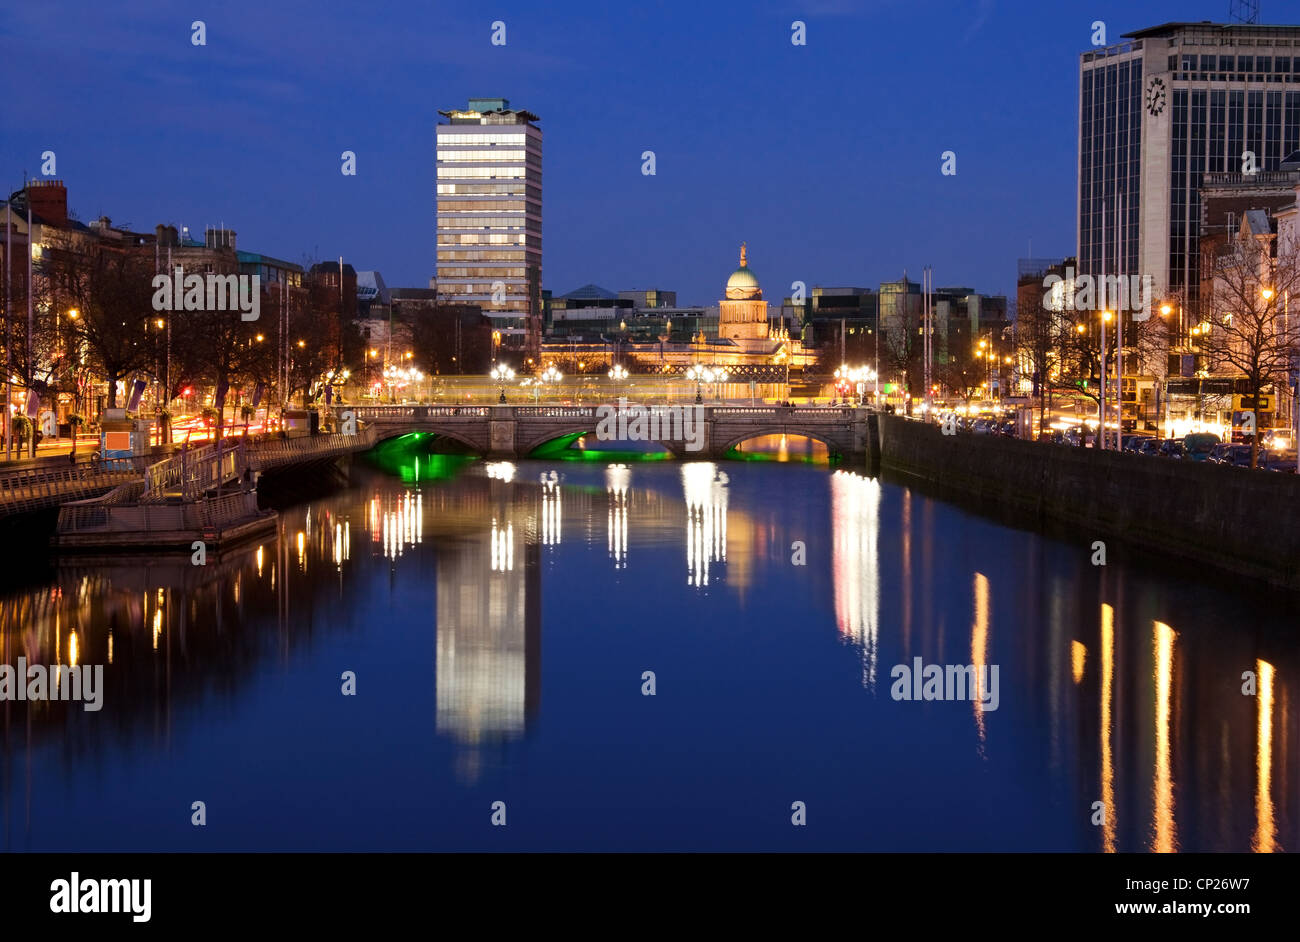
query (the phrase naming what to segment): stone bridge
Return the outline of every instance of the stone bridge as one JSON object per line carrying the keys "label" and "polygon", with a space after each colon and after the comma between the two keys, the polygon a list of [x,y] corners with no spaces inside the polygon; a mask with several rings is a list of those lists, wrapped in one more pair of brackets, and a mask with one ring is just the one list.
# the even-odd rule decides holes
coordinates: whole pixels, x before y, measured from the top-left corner
{"label": "stone bridge", "polygon": [[[462,406],[430,405],[336,406],[336,427],[345,428],[349,418],[358,420],[359,428],[374,429],[377,440],[415,432],[433,433],[459,442],[481,456],[523,459],[548,442],[570,435],[596,432],[598,423],[618,406],[520,405]],[[830,452],[846,459],[870,458],[874,445],[868,433],[868,410],[849,407],[785,406],[709,406],[686,404],[671,409],[696,410],[694,419],[702,430],[698,450],[688,450],[677,421],[662,422],[664,406],[646,406],[662,412],[658,436],[649,437],[680,458],[720,458],[744,440],[765,435],[799,435],[824,443]]]}

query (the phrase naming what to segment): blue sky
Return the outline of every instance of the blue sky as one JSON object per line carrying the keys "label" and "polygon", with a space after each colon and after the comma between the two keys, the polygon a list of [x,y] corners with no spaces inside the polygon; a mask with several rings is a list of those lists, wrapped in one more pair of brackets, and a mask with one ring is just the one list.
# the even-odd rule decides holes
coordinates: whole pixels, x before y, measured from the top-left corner
{"label": "blue sky", "polygon": [[[433,128],[437,110],[463,106],[469,97],[502,97],[539,115],[544,133],[544,287],[562,293],[591,281],[613,290],[653,286],[678,291],[680,303],[714,303],[745,239],[769,301],[789,295],[791,283],[875,285],[932,264],[939,286],[963,284],[985,292],[1012,292],[1017,257],[1073,254],[1077,55],[1089,47],[1092,21],[1103,20],[1111,43],[1125,32],[1173,20],[1224,20],[1228,0],[1052,2],[1037,0],[815,0],[803,3],[574,2],[477,4],[298,2],[167,3],[127,0],[115,3],[11,3],[0,22],[9,83],[0,112],[0,186],[13,191],[52,149],[73,209],[86,221],[103,215],[142,231],[161,223],[234,228],[240,247],[296,261],[342,256],[359,269],[378,269],[390,286],[426,286],[434,266]],[[1280,4],[1264,0],[1263,22],[1288,20]],[[342,151],[356,151],[358,176],[340,174]],[[791,22],[806,22],[807,46],[791,45]],[[956,177],[939,173],[944,150],[957,153]],[[506,46],[489,43],[493,20],[506,22]],[[193,20],[205,21],[207,46],[191,45]],[[655,151],[657,175],[642,176],[640,154]]]}

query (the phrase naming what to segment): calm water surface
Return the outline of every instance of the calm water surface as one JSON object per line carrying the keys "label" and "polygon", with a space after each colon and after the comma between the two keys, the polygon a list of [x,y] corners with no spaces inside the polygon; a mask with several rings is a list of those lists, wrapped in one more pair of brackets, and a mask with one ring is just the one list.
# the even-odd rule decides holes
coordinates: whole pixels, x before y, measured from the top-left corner
{"label": "calm water surface", "polygon": [[[104,708],[95,714],[70,703],[3,703],[3,841],[6,851],[49,850],[1291,850],[1300,843],[1295,624],[1251,596],[1208,587],[1198,572],[1090,565],[1090,536],[1073,545],[1006,527],[861,473],[808,464],[560,461],[493,463],[419,454],[418,448],[355,471],[351,488],[283,511],[279,537],[195,568],[187,557],[66,561],[0,596],[4,662],[105,664]],[[982,712],[970,701],[893,700],[892,667],[924,664],[998,665],[998,709]],[[192,802],[206,802],[207,826],[191,826]],[[495,801],[506,802],[507,827],[490,824]],[[794,801],[806,803],[807,826],[791,826]],[[341,695],[343,672],[355,672],[356,696]],[[1242,672],[1255,672],[1256,695],[1242,695]],[[643,672],[654,671],[655,696],[643,696]],[[1093,824],[1095,801],[1108,808],[1104,823]]]}

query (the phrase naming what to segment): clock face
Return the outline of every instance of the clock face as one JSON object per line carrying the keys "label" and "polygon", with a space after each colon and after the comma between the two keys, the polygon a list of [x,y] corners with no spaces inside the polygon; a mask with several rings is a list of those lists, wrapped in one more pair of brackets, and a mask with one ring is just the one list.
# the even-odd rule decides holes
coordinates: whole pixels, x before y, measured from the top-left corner
{"label": "clock face", "polygon": [[1165,107],[1166,101],[1166,94],[1164,82],[1158,77],[1154,77],[1149,84],[1146,95],[1146,106],[1148,111],[1153,117],[1161,114]]}

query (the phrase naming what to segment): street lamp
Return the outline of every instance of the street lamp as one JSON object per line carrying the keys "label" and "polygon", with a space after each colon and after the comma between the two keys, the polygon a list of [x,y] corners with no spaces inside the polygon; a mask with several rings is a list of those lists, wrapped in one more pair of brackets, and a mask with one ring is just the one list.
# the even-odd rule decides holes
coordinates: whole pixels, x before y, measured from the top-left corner
{"label": "street lamp", "polygon": [[555,385],[561,382],[563,375],[553,364],[549,364],[543,371],[540,376],[540,382],[550,385]]}
{"label": "street lamp", "polygon": [[503,404],[507,402],[504,390],[504,385],[514,379],[515,373],[511,368],[504,364],[498,364],[492,368],[490,375],[500,386],[499,402]]}
{"label": "street lamp", "polygon": [[702,395],[702,383],[713,383],[715,374],[712,369],[701,364],[693,364],[686,372],[687,378],[696,382],[697,387],[697,391],[695,399],[696,404],[700,404],[703,402]]}
{"label": "street lamp", "polygon": [[618,391],[618,384],[627,379],[628,375],[628,371],[620,364],[615,364],[608,372],[609,379],[614,382],[616,389],[616,394]]}

